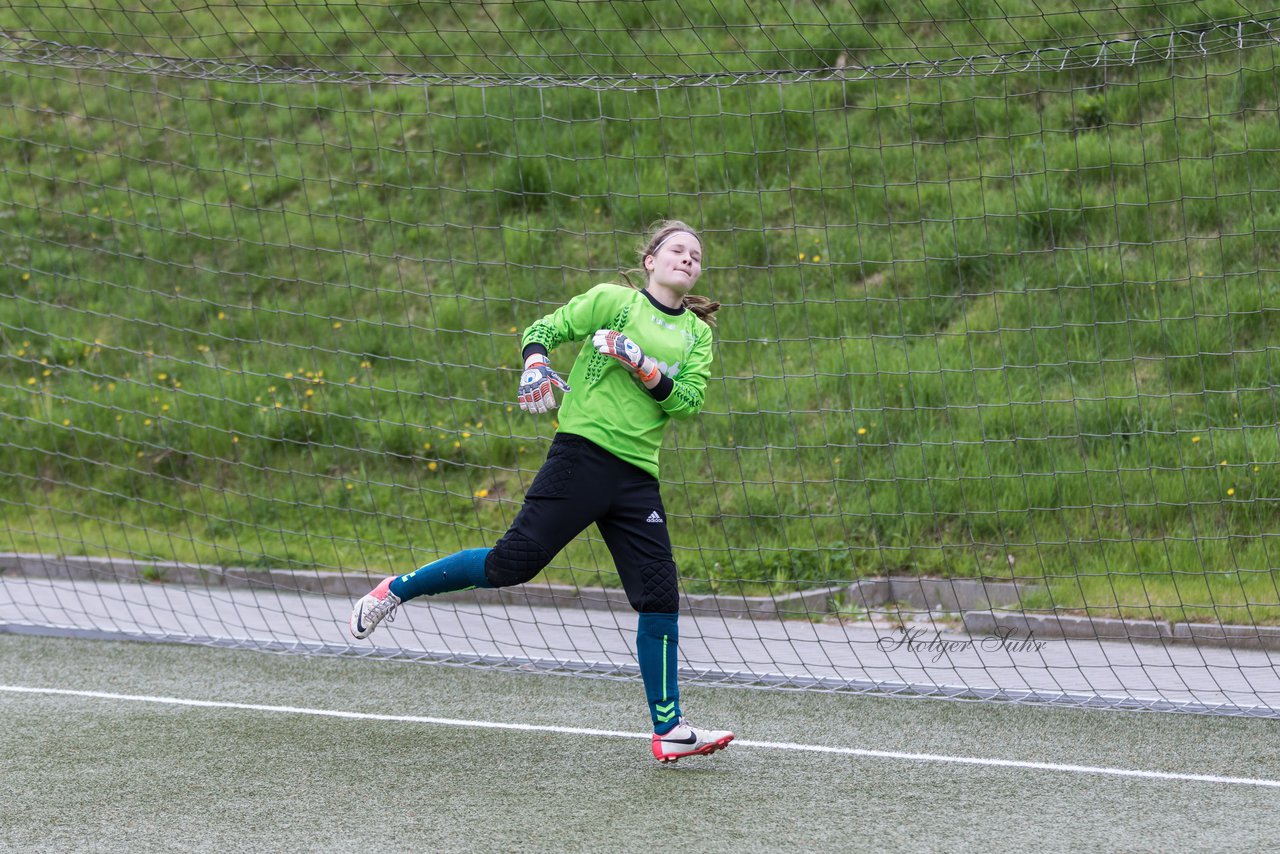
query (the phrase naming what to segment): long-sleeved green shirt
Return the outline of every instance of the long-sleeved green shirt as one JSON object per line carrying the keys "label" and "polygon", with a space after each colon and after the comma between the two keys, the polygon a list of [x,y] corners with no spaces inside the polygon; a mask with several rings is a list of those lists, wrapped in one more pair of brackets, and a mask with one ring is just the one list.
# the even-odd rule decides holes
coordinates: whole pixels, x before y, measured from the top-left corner
{"label": "long-sleeved green shirt", "polygon": [[[522,346],[537,343],[551,351],[560,344],[586,339],[566,380],[572,390],[564,394],[559,417],[559,431],[582,436],[658,478],[660,446],[667,421],[692,417],[701,411],[713,356],[711,327],[686,308],[671,309],[656,302],[647,293],[616,284],[599,284],[528,327],[522,335]],[[646,355],[655,359],[665,379],[651,393],[619,362],[596,352],[590,339],[599,329],[619,331],[634,341]]]}

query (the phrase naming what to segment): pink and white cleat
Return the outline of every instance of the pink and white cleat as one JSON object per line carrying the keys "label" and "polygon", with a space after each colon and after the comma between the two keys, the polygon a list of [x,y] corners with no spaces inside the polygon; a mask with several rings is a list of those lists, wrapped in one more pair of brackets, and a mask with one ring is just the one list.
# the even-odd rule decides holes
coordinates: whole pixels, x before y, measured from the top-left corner
{"label": "pink and white cleat", "polygon": [[663,763],[671,763],[688,756],[705,755],[725,748],[734,738],[734,732],[710,730],[692,726],[682,716],[675,727],[667,733],[661,735],[654,733],[652,737],[652,748],[655,759]]}
{"label": "pink and white cleat", "polygon": [[385,619],[389,622],[394,621],[393,613],[402,600],[389,590],[389,586],[396,576],[388,576],[371,591],[359,600],[354,607],[349,618],[349,628],[352,635],[359,640],[369,636],[380,622]]}

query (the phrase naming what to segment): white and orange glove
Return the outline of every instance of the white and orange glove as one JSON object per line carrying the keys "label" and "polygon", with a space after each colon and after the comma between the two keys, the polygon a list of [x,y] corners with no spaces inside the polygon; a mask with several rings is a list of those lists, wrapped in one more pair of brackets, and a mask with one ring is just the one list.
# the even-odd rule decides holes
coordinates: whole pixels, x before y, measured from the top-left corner
{"label": "white and orange glove", "polygon": [[619,332],[601,329],[594,334],[592,342],[597,352],[615,359],[634,374],[643,383],[647,385],[657,380],[660,374],[656,360],[646,356],[636,343]]}
{"label": "white and orange glove", "polygon": [[544,413],[559,407],[552,390],[557,387],[564,392],[570,392],[570,387],[550,366],[545,355],[535,354],[528,357],[521,378],[518,393],[518,402],[522,410],[534,413]]}

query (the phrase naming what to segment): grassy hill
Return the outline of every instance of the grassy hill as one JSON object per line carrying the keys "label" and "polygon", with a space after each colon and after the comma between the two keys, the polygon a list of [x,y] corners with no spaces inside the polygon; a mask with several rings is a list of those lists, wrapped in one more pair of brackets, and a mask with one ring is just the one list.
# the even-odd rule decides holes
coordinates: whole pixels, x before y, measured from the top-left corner
{"label": "grassy hill", "polygon": [[[674,74],[869,65],[1082,44],[1250,14],[1235,3],[1160,3],[1082,14],[1066,3],[1001,3],[1005,15],[971,20],[958,4],[800,3],[755,25],[706,3],[673,4],[657,19],[648,4],[517,3],[299,8],[247,5],[198,10],[124,2],[89,14],[52,1],[0,11],[0,30],[21,39],[336,72],[346,82],[252,82],[0,63],[0,431],[8,489],[0,497],[0,549],[141,556],[236,565],[401,570],[457,548],[491,542],[513,516],[555,425],[513,408],[520,329],[625,266],[648,222],[675,215],[705,231],[705,291],[724,303],[705,414],[670,431],[663,463],[677,555],[691,590],[745,582],[753,590],[888,574],[1047,578],[1050,594],[1029,604],[1148,615],[1280,620],[1280,597],[1270,568],[1280,486],[1273,343],[1280,309],[1280,87],[1274,46],[1129,66],[915,79],[815,79],[781,85],[615,87],[411,84],[407,77],[360,82],[354,75],[513,72]],[[552,573],[591,584],[610,559],[596,538],[572,546]]]}

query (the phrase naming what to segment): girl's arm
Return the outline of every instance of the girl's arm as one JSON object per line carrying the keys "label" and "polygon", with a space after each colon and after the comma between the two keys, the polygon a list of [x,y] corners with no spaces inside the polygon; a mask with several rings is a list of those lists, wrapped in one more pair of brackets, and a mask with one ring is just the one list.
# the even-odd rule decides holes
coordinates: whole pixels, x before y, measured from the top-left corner
{"label": "girl's arm", "polygon": [[702,409],[705,397],[705,391],[713,358],[713,337],[710,327],[705,324],[699,324],[699,335],[676,379],[662,375],[656,387],[650,392],[663,410],[674,419],[686,419],[697,415]]}
{"label": "girl's arm", "polygon": [[629,288],[612,284],[600,284],[575,297],[560,308],[536,321],[527,328],[522,337],[522,347],[527,358],[530,345],[539,345],[549,352],[561,343],[579,341],[601,328],[610,324],[629,296]]}
{"label": "girl's arm", "polygon": [[604,323],[609,321],[622,305],[627,290],[615,285],[601,284],[572,299],[562,307],[536,321],[527,328],[522,337],[522,354],[524,363],[517,398],[521,409],[536,413],[544,413],[559,406],[552,390],[557,387],[567,393],[571,389],[550,366],[548,353],[562,342],[580,340]]}

